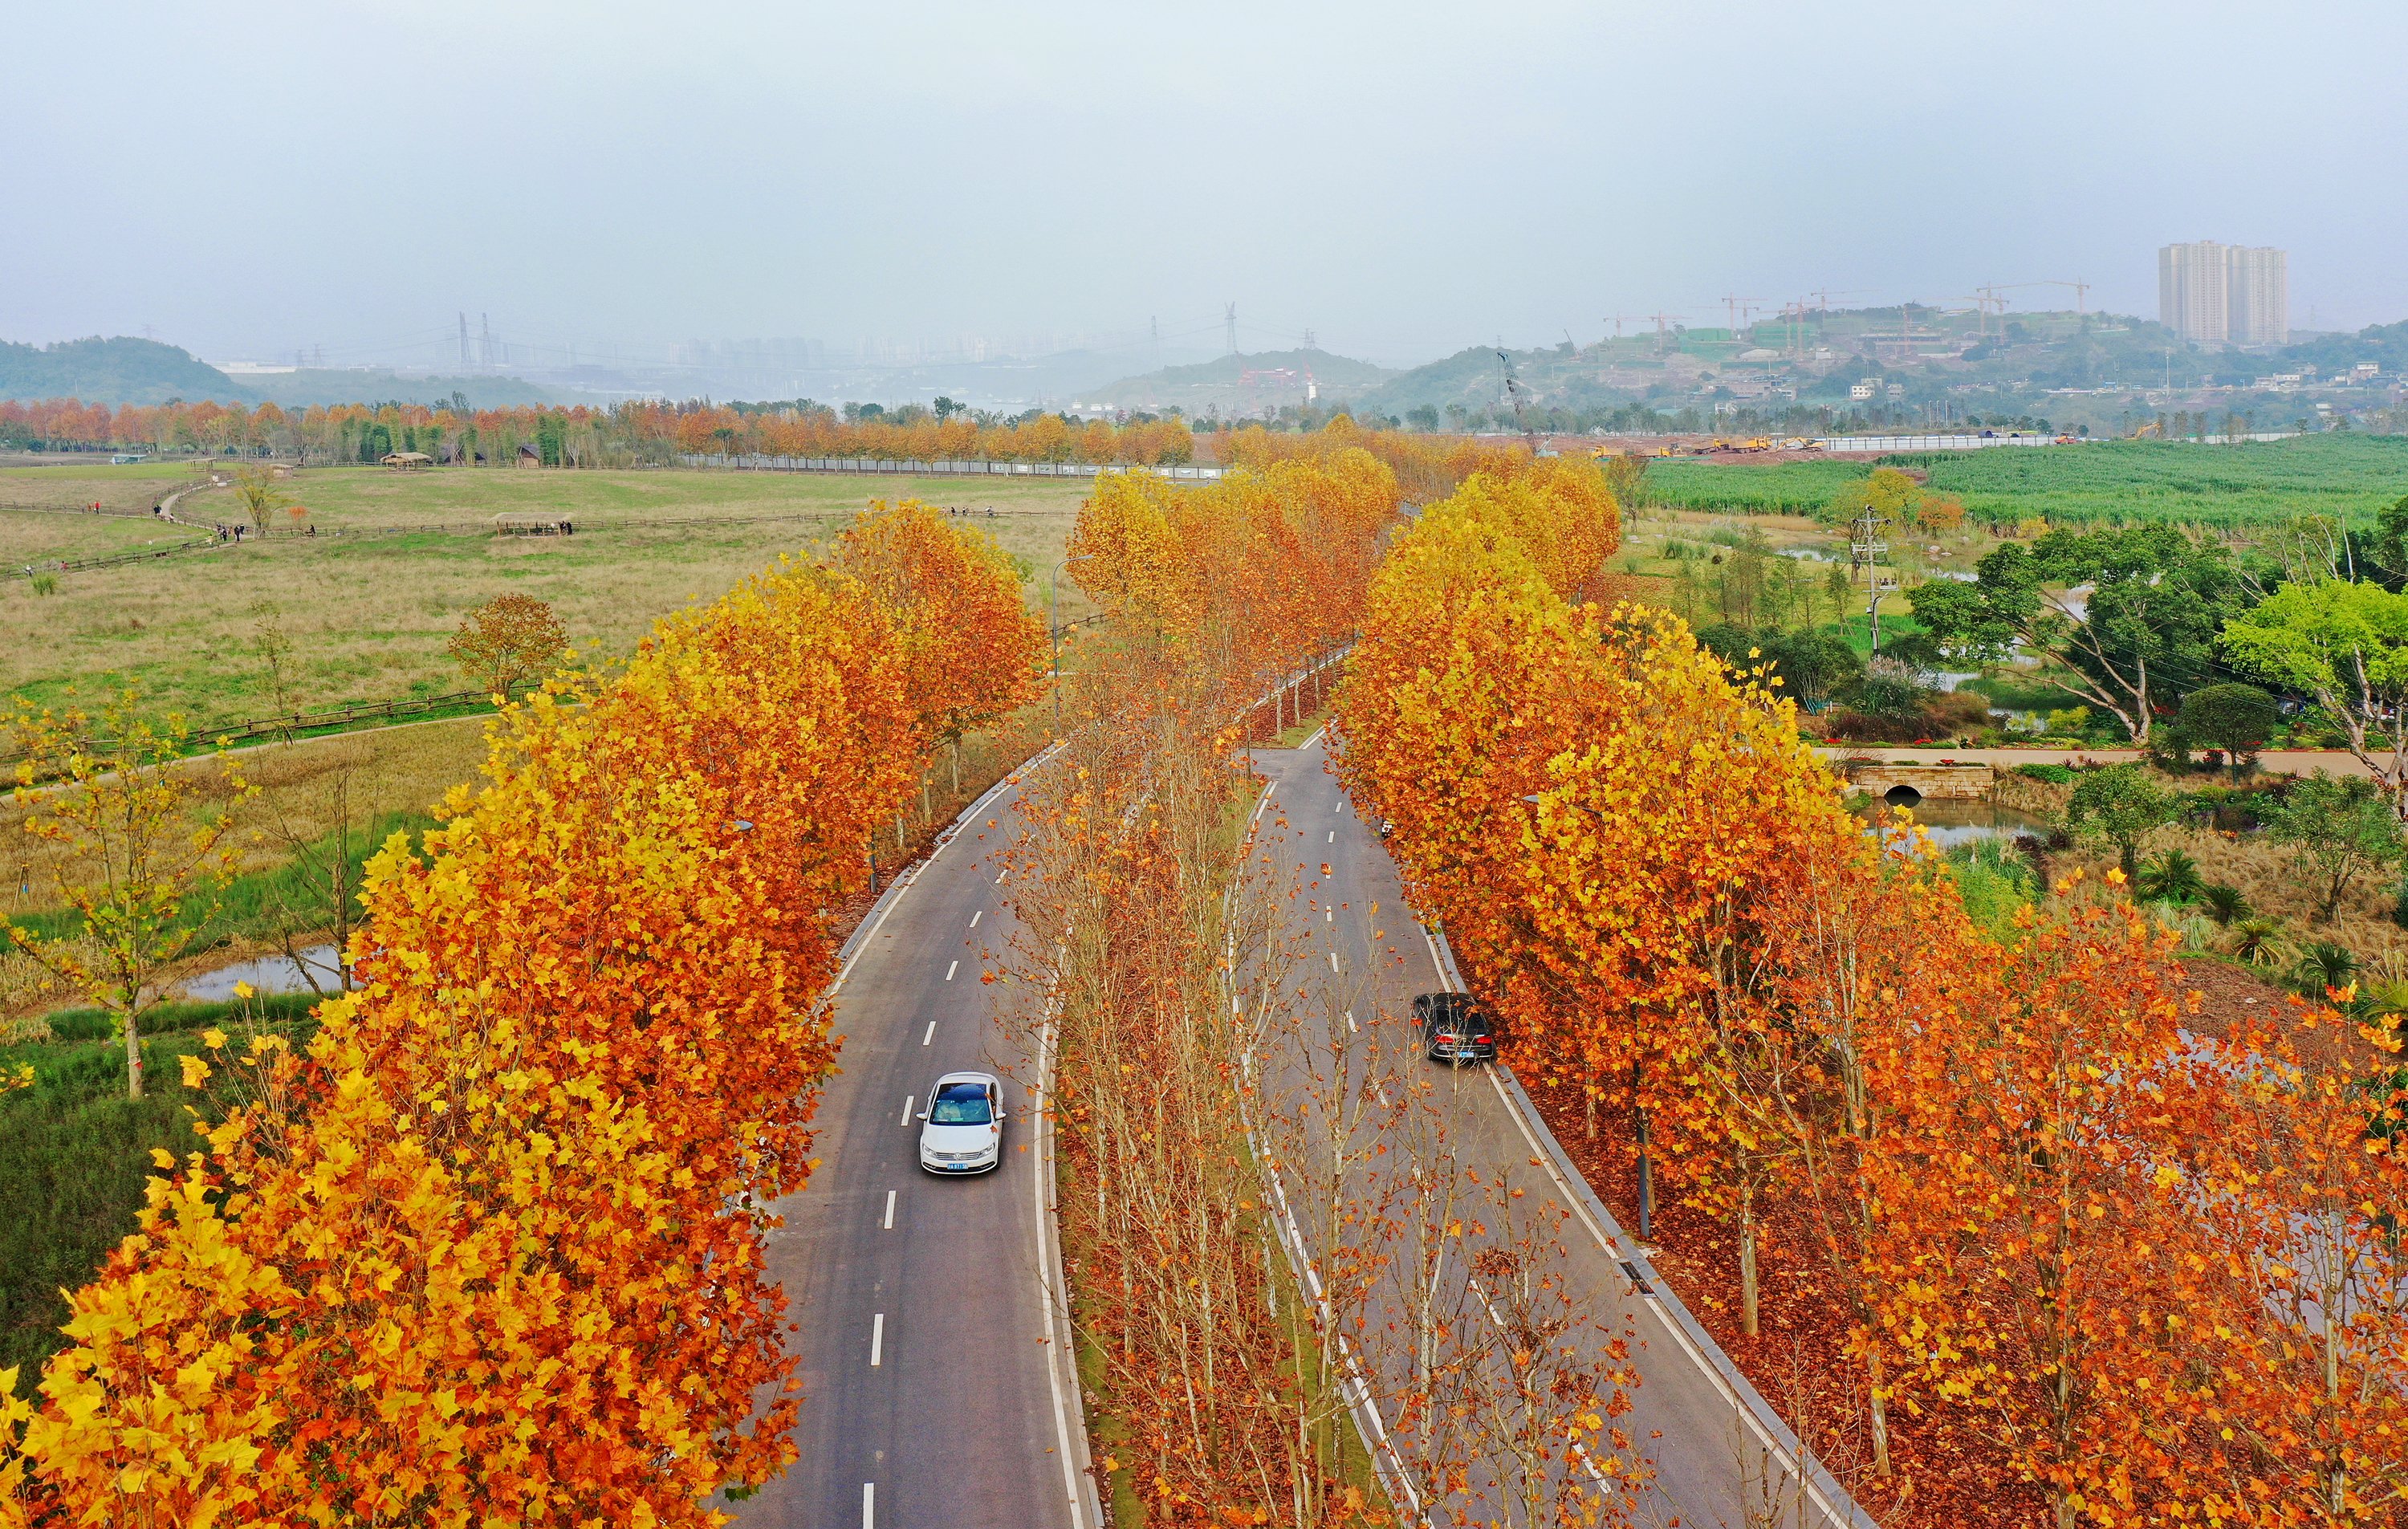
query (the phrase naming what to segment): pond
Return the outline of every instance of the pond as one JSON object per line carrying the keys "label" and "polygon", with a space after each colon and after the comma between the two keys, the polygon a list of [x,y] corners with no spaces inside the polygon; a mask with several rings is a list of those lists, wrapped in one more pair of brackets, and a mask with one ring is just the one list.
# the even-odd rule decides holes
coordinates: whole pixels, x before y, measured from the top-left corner
{"label": "pond", "polygon": [[[248,983],[255,992],[265,993],[311,991],[311,983],[293,959],[277,954],[240,963],[187,979],[180,986],[189,1000],[218,1002],[233,1000],[236,982]],[[336,947],[330,943],[306,948],[297,953],[322,988],[331,992],[340,987]]]}
{"label": "pond", "polygon": [[[1926,830],[1934,845],[1942,849],[1989,839],[2009,839],[2027,834],[2045,839],[2051,829],[2048,822],[2031,813],[1985,802],[1928,799],[1911,810],[1914,823]],[[1877,800],[1861,812],[1870,829],[1875,823],[1891,822],[1891,808]]]}

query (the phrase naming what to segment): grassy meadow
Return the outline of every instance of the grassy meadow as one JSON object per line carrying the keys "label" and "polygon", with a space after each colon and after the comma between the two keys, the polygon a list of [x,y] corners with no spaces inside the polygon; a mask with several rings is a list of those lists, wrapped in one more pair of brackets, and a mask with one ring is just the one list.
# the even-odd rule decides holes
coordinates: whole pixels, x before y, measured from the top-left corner
{"label": "grassy meadow", "polygon": [[[1086,489],[1083,483],[690,471],[586,472],[457,468],[402,474],[373,467],[310,468],[281,487],[322,529],[411,524],[477,526],[508,510],[561,514],[577,524],[574,537],[498,537],[481,533],[269,540],[159,563],[58,576],[55,594],[38,595],[25,579],[0,581],[0,609],[16,639],[0,653],[0,691],[39,703],[56,700],[70,686],[128,683],[205,724],[272,710],[255,645],[256,606],[272,605],[299,661],[298,703],[308,708],[451,693],[467,685],[444,647],[468,610],[506,592],[550,601],[578,647],[624,654],[659,616],[724,591],[784,554],[817,556],[846,518],[874,499],[909,496],[968,509],[1032,571],[1028,596],[1039,605]],[[177,526],[35,512],[23,507],[88,504],[145,509],[189,473],[150,465],[0,469],[0,561],[93,556],[190,538]],[[230,490],[195,494],[179,508],[185,519],[212,523],[238,517]],[[1065,579],[1061,614],[1081,617],[1093,607]],[[638,526],[652,520],[695,520],[692,525]]]}

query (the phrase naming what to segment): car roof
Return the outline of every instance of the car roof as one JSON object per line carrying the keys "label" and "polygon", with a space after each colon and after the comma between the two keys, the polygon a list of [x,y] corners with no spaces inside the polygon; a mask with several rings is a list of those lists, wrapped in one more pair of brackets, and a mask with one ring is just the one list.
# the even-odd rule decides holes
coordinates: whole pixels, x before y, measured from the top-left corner
{"label": "car roof", "polygon": [[1000,1091],[1001,1087],[1000,1079],[991,1074],[975,1071],[956,1071],[940,1075],[932,1086],[937,1089],[941,1089],[949,1084],[964,1082],[975,1082],[991,1086]]}

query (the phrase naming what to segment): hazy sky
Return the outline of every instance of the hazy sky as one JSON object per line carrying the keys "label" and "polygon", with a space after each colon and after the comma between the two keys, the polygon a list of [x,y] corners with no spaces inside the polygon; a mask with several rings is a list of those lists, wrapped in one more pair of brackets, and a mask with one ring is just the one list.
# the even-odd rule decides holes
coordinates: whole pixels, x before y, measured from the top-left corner
{"label": "hazy sky", "polygon": [[[323,346],[329,362],[426,362],[461,308],[518,339],[655,353],[681,336],[928,337],[1079,331],[1218,347],[1224,302],[1237,302],[1246,350],[1283,347],[1312,327],[1324,349],[1403,364],[1499,336],[1521,346],[1612,332],[1601,316],[1658,311],[1719,325],[1726,293],[1778,302],[1824,287],[1847,305],[1960,299],[1978,282],[2088,279],[2093,306],[2155,316],[2157,247],[2201,237],[2289,250],[2293,326],[2348,327],[2408,318],[2408,201],[2395,71],[2408,50],[2408,5],[2347,0],[2315,7],[2210,3],[1476,5],[667,4],[136,4],[94,14],[58,5],[14,13],[0,131],[19,150],[0,221],[0,338],[38,341],[144,329],[215,361]],[[2014,293],[2027,306],[2071,306],[2069,288]]]}

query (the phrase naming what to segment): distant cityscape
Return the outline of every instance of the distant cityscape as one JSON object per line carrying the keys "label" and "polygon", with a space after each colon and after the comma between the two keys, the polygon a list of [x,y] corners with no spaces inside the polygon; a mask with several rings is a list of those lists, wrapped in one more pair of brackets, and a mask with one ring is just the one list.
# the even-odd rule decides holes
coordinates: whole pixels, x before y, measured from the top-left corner
{"label": "distant cityscape", "polygon": [[2271,248],[2249,248],[2200,241],[2163,246],[2158,259],[2160,322],[2186,340],[2203,346],[2277,347],[2289,343],[2286,251]]}

